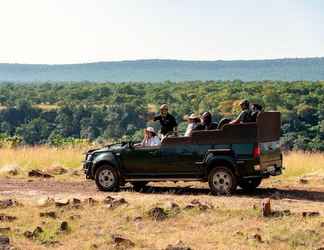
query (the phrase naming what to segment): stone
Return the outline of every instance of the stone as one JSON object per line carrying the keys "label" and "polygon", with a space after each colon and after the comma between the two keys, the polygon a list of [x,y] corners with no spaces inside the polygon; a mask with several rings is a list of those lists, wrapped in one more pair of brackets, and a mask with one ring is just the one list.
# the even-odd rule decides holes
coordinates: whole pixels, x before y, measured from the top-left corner
{"label": "stone", "polygon": [[37,200],[37,205],[40,207],[47,207],[54,204],[54,199],[47,197],[42,197]]}
{"label": "stone", "polygon": [[90,205],[94,205],[98,203],[99,202],[91,197],[88,198],[83,201],[84,204]]}
{"label": "stone", "polygon": [[40,217],[52,218],[55,219],[57,218],[56,212],[52,211],[48,211],[50,212],[40,212],[39,216],[40,214]]}
{"label": "stone", "polygon": [[70,200],[68,199],[56,199],[54,200],[55,202],[55,206],[58,207],[62,207],[66,206],[70,204]]}
{"label": "stone", "polygon": [[12,175],[13,176],[18,175],[19,171],[19,167],[16,165],[6,165],[0,168],[0,174],[8,175]]}
{"label": "stone", "polygon": [[0,221],[3,222],[11,222],[17,219],[15,216],[12,216],[4,214],[0,214]]}
{"label": "stone", "polygon": [[254,238],[257,242],[262,243],[263,243],[263,242],[262,238],[260,234],[254,234],[253,236],[253,240]]}
{"label": "stone", "polygon": [[305,178],[301,177],[300,179],[299,177],[299,183],[304,184],[308,184],[309,182],[309,180]]}
{"label": "stone", "polygon": [[305,217],[315,217],[320,216],[320,213],[316,211],[304,211],[303,213],[302,211],[302,216]]}
{"label": "stone", "polygon": [[53,176],[43,171],[38,169],[35,169],[28,172],[28,174],[29,177],[35,177],[48,178],[52,178]]}
{"label": "stone", "polygon": [[112,237],[112,241],[115,247],[122,247],[126,249],[130,248],[135,247],[135,243],[125,237],[118,234],[114,234],[110,237]]}
{"label": "stone", "polygon": [[70,200],[71,207],[74,208],[80,208],[81,206],[81,200],[76,198],[74,198]]}
{"label": "stone", "polygon": [[9,233],[11,230],[11,228],[9,227],[0,227],[0,233],[3,234]]}
{"label": "stone", "polygon": [[33,237],[36,238],[43,232],[43,229],[39,226],[37,226],[32,233]]}
{"label": "stone", "polygon": [[180,241],[176,242],[176,243],[172,245],[173,244],[169,244],[165,249],[166,250],[192,250],[192,248],[189,248],[191,247],[185,245],[182,241]]}
{"label": "stone", "polygon": [[159,207],[155,207],[149,210],[149,215],[153,220],[157,221],[161,221],[166,219],[167,218],[167,214],[164,210],[163,208]]}
{"label": "stone", "polygon": [[10,244],[10,240],[9,237],[5,236],[0,236],[0,250],[10,250],[11,248]]}
{"label": "stone", "polygon": [[120,197],[115,197],[107,196],[103,201],[103,203],[107,204],[109,208],[112,208],[113,209],[125,204],[129,204],[128,203],[124,198]]}
{"label": "stone", "polygon": [[268,217],[272,215],[271,206],[271,202],[269,198],[265,198],[267,199],[263,199],[261,202],[261,213],[263,217]]}
{"label": "stone", "polygon": [[6,208],[18,206],[20,204],[16,201],[11,199],[6,199],[4,200],[0,200],[0,209],[6,209]]}
{"label": "stone", "polygon": [[67,169],[64,168],[60,166],[55,166],[51,167],[47,169],[47,173],[51,174],[52,175],[60,175],[64,174],[68,172]]}
{"label": "stone", "polygon": [[26,238],[30,239],[33,238],[33,233],[32,232],[27,230],[27,232],[26,230],[23,234]]}
{"label": "stone", "polygon": [[207,202],[202,202],[197,199],[192,200],[188,205],[186,205],[185,209],[189,209],[198,208],[199,210],[203,210],[212,209],[214,208],[213,205]]}
{"label": "stone", "polygon": [[67,221],[64,221],[60,223],[60,228],[59,228],[61,232],[65,232],[69,230],[69,226]]}

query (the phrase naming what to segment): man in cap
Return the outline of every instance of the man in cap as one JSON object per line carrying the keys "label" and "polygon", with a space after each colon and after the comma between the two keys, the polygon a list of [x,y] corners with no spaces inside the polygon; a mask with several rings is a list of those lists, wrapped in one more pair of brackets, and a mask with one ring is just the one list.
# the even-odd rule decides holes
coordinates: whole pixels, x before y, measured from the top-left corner
{"label": "man in cap", "polygon": [[241,110],[242,110],[241,112],[236,119],[232,120],[229,124],[236,124],[250,122],[252,121],[251,116],[250,104],[248,100],[242,100],[240,103]]}
{"label": "man in cap", "polygon": [[166,104],[164,104],[160,106],[160,115],[154,117],[154,121],[159,121],[161,126],[161,130],[160,133],[164,136],[165,136],[169,133],[175,132],[176,136],[178,132],[177,123],[175,119],[172,115],[168,113],[168,105]]}

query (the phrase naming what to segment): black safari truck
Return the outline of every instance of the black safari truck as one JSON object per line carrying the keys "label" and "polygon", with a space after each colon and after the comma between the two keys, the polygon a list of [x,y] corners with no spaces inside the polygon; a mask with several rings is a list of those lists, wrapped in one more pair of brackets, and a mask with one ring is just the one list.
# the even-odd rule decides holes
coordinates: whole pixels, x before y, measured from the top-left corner
{"label": "black safari truck", "polygon": [[177,137],[171,136],[164,138],[160,146],[152,147],[137,147],[131,142],[109,145],[100,149],[90,150],[86,153],[84,168],[86,178],[94,179],[99,190],[106,191],[118,191],[120,186],[129,181],[136,188],[144,187],[149,182],[174,181],[199,181],[208,182],[212,194],[232,194],[238,186],[247,190],[253,190],[259,186],[263,178],[282,174],[282,154],[279,144],[281,121],[280,112],[263,112],[258,117],[257,122],[232,125],[225,125],[222,130],[194,131],[191,137]]}

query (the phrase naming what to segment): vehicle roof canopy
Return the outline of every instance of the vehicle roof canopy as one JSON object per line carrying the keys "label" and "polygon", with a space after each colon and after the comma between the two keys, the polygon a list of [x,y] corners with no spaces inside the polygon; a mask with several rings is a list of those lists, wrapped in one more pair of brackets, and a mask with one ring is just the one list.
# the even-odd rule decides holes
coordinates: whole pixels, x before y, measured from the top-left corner
{"label": "vehicle roof canopy", "polygon": [[193,131],[192,136],[190,137],[168,137],[163,140],[162,145],[179,144],[233,144],[252,143],[261,142],[276,141],[280,139],[281,116],[280,112],[262,112],[258,117],[256,123],[247,123],[231,125],[229,124],[225,125],[222,130],[197,131]]}

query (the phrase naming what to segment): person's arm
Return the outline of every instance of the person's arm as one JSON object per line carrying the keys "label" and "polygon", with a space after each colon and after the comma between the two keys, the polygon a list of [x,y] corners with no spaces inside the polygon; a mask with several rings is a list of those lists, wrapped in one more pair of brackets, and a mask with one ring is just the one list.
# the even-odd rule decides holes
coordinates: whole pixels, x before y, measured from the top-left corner
{"label": "person's arm", "polygon": [[162,143],[161,142],[158,136],[155,136],[153,139],[153,145],[151,146],[158,146]]}
{"label": "person's arm", "polygon": [[242,111],[237,118],[233,120],[230,122],[228,123],[231,124],[238,124],[242,122],[246,112],[244,111]]}

